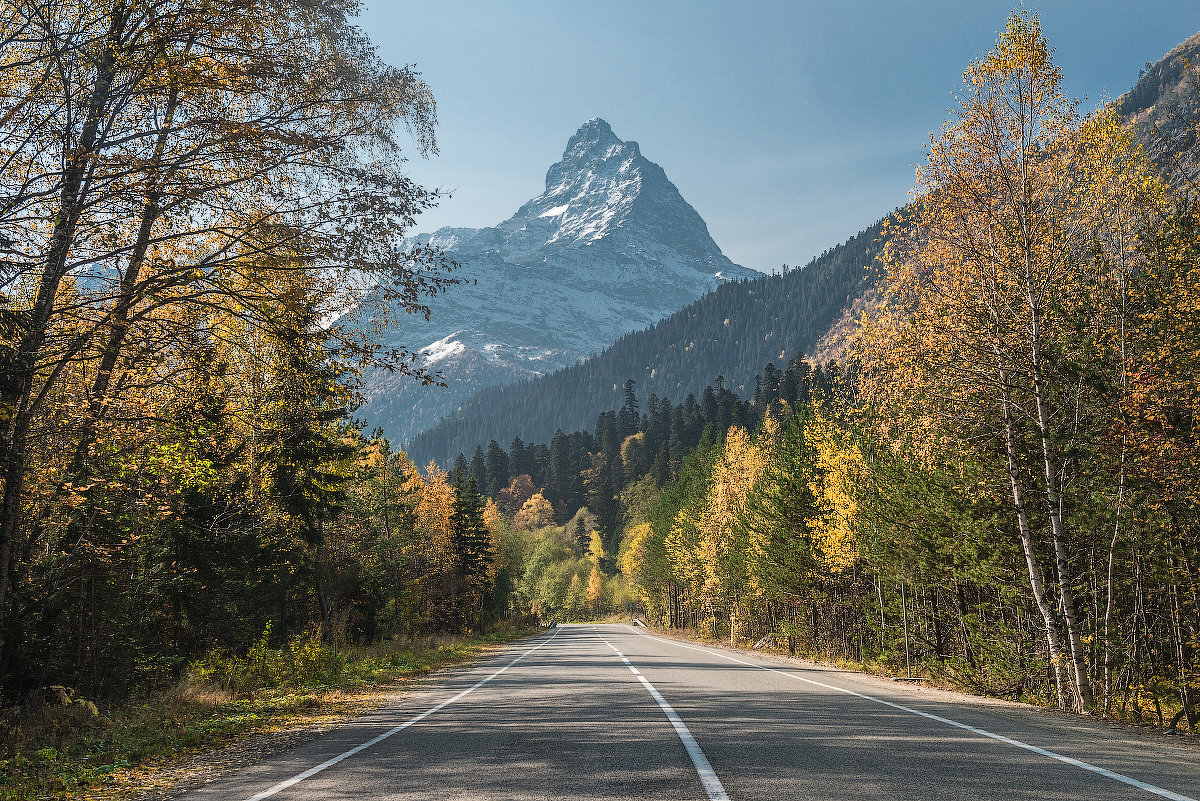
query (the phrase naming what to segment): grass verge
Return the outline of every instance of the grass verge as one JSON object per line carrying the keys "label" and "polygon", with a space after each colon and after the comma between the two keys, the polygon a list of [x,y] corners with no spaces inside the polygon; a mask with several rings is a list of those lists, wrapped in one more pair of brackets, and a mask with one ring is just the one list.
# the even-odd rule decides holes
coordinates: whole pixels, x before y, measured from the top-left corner
{"label": "grass verge", "polygon": [[529,634],[529,630],[517,628],[470,636],[446,636],[335,648],[307,636],[275,650],[267,646],[267,635],[244,656],[215,652],[194,663],[181,683],[167,690],[102,708],[75,697],[66,688],[48,688],[44,705],[10,711],[0,756],[0,801],[120,798],[134,794],[156,771],[188,757],[229,746],[250,735],[267,733],[327,721],[368,708],[382,701],[377,690],[473,658],[488,649]]}
{"label": "grass verge", "polygon": [[[911,678],[903,678],[902,655],[896,653],[891,661],[881,657],[869,662],[855,660],[840,655],[817,652],[802,648],[791,654],[775,640],[760,647],[750,639],[731,644],[728,637],[716,637],[702,629],[692,628],[663,629],[647,626],[645,631],[672,638],[753,653],[765,653],[802,660],[822,666],[851,671],[899,681],[915,681],[932,688],[948,690],[984,698],[995,698],[1068,714],[1076,714],[1055,708],[1051,699],[1031,695],[996,692],[977,682],[965,680],[946,668],[923,662],[914,665]],[[1185,719],[1172,728],[1166,724],[1182,710],[1177,696],[1165,691],[1141,687],[1126,695],[1126,700],[1132,699],[1131,709],[1126,710],[1124,704],[1107,712],[1095,710],[1089,715],[1109,723],[1180,737],[1184,740],[1200,741],[1200,731],[1192,731]]]}

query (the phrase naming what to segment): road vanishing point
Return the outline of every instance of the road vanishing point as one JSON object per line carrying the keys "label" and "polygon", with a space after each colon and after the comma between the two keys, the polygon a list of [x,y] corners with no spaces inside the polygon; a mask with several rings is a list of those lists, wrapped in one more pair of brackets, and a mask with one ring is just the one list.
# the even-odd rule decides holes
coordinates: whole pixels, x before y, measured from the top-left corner
{"label": "road vanishing point", "polygon": [[1131,799],[1195,801],[1200,797],[1200,750],[1192,743],[1014,704],[918,687],[809,663],[666,638],[624,625],[565,625],[511,645],[462,671],[436,677],[393,703],[296,748],[181,796],[188,801],[295,801],[299,799],[744,799],[823,801],[873,799],[994,801],[1127,801]]}

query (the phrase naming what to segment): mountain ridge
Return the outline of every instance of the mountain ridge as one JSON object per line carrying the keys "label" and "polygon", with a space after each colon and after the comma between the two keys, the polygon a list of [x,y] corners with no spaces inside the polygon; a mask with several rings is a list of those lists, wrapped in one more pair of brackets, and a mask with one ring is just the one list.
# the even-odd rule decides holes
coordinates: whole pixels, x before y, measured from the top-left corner
{"label": "mountain ridge", "polygon": [[369,376],[362,387],[366,402],[358,414],[401,441],[426,428],[479,388],[543,375],[589,357],[628,332],[656,322],[724,282],[762,274],[731,262],[714,242],[703,219],[683,198],[662,168],[644,156],[637,142],[620,140],[605,121],[595,117],[580,127],[568,141],[561,160],[548,167],[544,192],[525,203],[508,219],[490,228],[444,228],[408,239],[409,246],[432,245],[463,265],[458,275],[468,281],[441,296],[431,321],[412,320],[389,335],[392,342],[417,343],[425,367],[443,372],[447,388],[417,388],[403,377],[380,372]]}

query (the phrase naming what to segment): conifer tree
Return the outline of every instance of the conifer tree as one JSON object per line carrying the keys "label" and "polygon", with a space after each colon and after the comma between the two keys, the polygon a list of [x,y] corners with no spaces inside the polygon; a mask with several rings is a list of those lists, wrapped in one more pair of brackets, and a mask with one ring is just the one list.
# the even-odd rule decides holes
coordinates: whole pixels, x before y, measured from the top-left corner
{"label": "conifer tree", "polygon": [[463,623],[470,629],[479,625],[481,612],[491,593],[492,566],[496,556],[493,549],[491,534],[484,520],[485,500],[478,490],[474,477],[468,477],[466,481],[455,484],[452,522],[453,543],[456,554],[459,600]]}

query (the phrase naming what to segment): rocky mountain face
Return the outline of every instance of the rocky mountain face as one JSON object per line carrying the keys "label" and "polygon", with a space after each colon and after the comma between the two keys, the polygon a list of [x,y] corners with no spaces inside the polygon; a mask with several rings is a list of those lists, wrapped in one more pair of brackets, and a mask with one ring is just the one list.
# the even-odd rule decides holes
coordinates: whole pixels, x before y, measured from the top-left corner
{"label": "rocky mountain face", "polygon": [[731,262],[713,241],[702,218],[682,197],[660,166],[643,157],[637,142],[620,140],[603,119],[590,119],[570,138],[562,159],[547,170],[545,191],[499,225],[486,229],[447,228],[413,237],[412,244],[433,244],[463,266],[457,274],[468,281],[436,299],[432,320],[409,323],[384,338],[422,348],[424,365],[443,374],[446,388],[418,387],[409,379],[380,372],[368,377],[363,388],[367,404],[356,414],[401,443],[430,426],[480,388],[540,376],[589,357],[628,332],[653,324],[724,282],[762,275]]}
{"label": "rocky mountain face", "polygon": [[1200,115],[1200,88],[1197,84],[1197,65],[1200,61],[1200,32],[1178,45],[1157,62],[1148,65],[1140,74],[1136,86],[1116,100],[1117,111],[1133,125],[1149,156],[1157,164],[1169,181],[1177,187],[1195,183],[1200,176],[1200,137],[1196,123]]}

